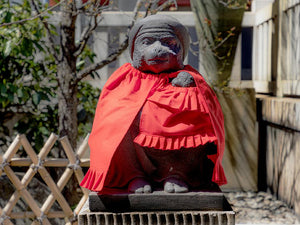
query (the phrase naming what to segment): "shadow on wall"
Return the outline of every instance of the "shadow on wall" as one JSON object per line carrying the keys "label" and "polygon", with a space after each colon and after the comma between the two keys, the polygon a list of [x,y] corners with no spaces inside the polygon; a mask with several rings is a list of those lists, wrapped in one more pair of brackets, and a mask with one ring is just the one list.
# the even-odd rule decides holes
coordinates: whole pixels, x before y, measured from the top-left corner
{"label": "shadow on wall", "polygon": [[227,178],[228,184],[221,186],[222,191],[257,191],[258,156],[256,118],[256,106],[255,89],[230,89],[231,90],[222,93],[218,92],[216,93],[220,102],[224,115],[226,145],[223,160],[223,166]]}

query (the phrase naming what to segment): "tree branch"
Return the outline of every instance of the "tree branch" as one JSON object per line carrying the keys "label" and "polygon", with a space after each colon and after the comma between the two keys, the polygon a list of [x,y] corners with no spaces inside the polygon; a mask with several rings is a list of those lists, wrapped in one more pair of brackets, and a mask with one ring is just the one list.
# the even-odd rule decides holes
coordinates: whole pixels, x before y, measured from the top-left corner
{"label": "tree branch", "polygon": [[[112,53],[105,59],[97,63],[95,63],[85,68],[78,72],[76,82],[78,82],[93,72],[104,67],[106,65],[112,62],[117,59],[118,56],[120,55],[127,49],[128,45],[128,35],[126,38],[116,51]],[[135,7],[133,14],[133,18],[132,23],[128,28],[128,32],[134,24],[138,16],[138,13],[142,5],[142,3],[146,0],[138,0]]]}
{"label": "tree branch", "polygon": [[109,0],[107,0],[103,3],[101,5],[101,0],[89,0],[84,3],[79,5],[81,6],[76,9],[76,10],[79,14],[80,13],[84,14],[88,16],[93,16],[98,15],[104,10],[109,8],[111,6],[105,5],[109,3]]}
{"label": "tree branch", "polygon": [[220,47],[232,36],[233,36],[233,33],[229,33],[225,38],[214,47],[211,47],[213,51],[215,51]]}
{"label": "tree branch", "polygon": [[77,82],[79,82],[79,81],[93,72],[104,67],[106,65],[112,62],[117,59],[118,56],[120,55],[127,49],[128,45],[128,36],[119,47],[116,51],[111,54],[105,59],[97,63],[91,65],[83,69],[79,72],[78,73],[77,78]]}
{"label": "tree branch", "polygon": [[[93,31],[97,28],[98,24],[98,20],[97,19],[98,15],[94,15],[96,16],[91,17],[88,27],[86,27],[84,33],[83,33],[78,45],[76,49],[76,52],[74,53],[76,57],[80,55],[83,51]],[[94,21],[94,23],[91,22]]]}
{"label": "tree branch", "polygon": [[60,40],[61,58],[59,59],[63,60],[67,60],[68,63],[73,69],[75,65],[76,67],[76,57],[74,54],[76,51],[75,37],[76,33],[76,22],[78,17],[78,13],[76,11],[75,5],[75,1],[71,1],[67,0],[62,6],[62,10],[60,26],[60,33],[61,31]]}
{"label": "tree branch", "polygon": [[[104,67],[106,65],[112,62],[127,49],[128,45],[128,35],[126,38],[115,52],[111,53],[107,58],[97,63],[95,63],[83,69],[77,73],[77,78],[76,82],[78,82],[93,72]],[[128,33],[133,26],[139,14],[139,12],[145,0],[138,0],[135,6],[133,13],[133,18],[132,23],[128,28]],[[159,10],[162,10],[168,7],[176,2],[176,0],[169,0],[161,6],[160,5]],[[149,4],[146,9],[146,14],[145,12],[144,17],[146,17],[148,12],[152,6],[152,4]],[[159,11],[158,10],[151,11],[155,13]]]}
{"label": "tree branch", "polygon": [[[40,19],[44,26],[46,30],[47,35],[46,36],[47,40],[48,39],[46,43],[47,43],[48,47],[50,52],[54,58],[57,64],[59,61],[59,57],[55,49],[55,42],[52,37],[49,25],[41,16],[38,16],[39,20]],[[34,0],[31,0],[31,2],[35,10],[38,14],[39,15],[41,15],[41,13],[39,9]],[[62,3],[67,0],[61,0],[59,4],[63,4]]]}
{"label": "tree branch", "polygon": [[[97,27],[100,21],[101,21],[101,17],[99,21],[98,18],[100,14],[101,16],[101,13],[104,9],[108,7],[109,6],[101,6],[101,0],[97,0],[96,2],[91,3],[91,1],[88,1],[81,6],[81,7],[77,9],[77,13],[83,13],[88,16],[90,17],[90,19],[88,27],[86,27],[81,36],[79,42],[78,46],[76,48],[76,52],[73,54],[77,57],[82,53],[92,33]],[[94,6],[92,7],[88,7],[88,9],[92,9],[87,11],[85,6],[89,5],[87,4],[91,4]],[[107,1],[109,0],[105,0]]]}
{"label": "tree branch", "polygon": [[24,19],[20,20],[7,23],[4,23],[0,24],[0,27],[6,26],[10,26],[12,25],[26,23],[24,22],[31,21],[37,19],[41,17],[48,12],[51,11],[61,4],[61,2],[58,3],[51,7],[41,12],[36,15],[29,18]]}
{"label": "tree branch", "polygon": [[225,7],[233,9],[240,9],[245,8],[245,5],[240,5],[239,2],[236,6],[232,5],[232,4],[236,2],[235,0],[228,1],[227,3],[221,0],[219,0],[219,3],[223,5]]}
{"label": "tree branch", "polygon": [[156,12],[161,11],[165,9],[170,7],[170,6],[174,4],[175,5],[175,9],[179,8],[178,7],[177,5],[177,1],[175,0],[169,0],[165,2],[155,10],[151,13],[155,13],[153,14],[158,13]]}

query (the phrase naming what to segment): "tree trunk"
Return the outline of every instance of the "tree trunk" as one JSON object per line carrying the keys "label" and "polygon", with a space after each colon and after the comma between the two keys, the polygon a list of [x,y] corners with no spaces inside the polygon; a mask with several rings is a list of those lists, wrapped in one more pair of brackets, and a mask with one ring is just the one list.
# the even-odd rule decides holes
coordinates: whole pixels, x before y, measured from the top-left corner
{"label": "tree trunk", "polygon": [[61,34],[60,45],[61,57],[60,61],[57,66],[57,77],[59,86],[58,91],[58,104],[59,126],[59,136],[68,136],[71,144],[74,149],[76,148],[76,141],[78,132],[77,115],[77,108],[78,104],[77,93],[76,66],[77,57],[73,55],[75,55],[76,48],[75,39],[75,35],[76,29],[75,24],[77,17],[77,13],[72,13],[75,7],[73,2],[66,1],[62,6],[62,11],[60,29]]}
{"label": "tree trunk", "polygon": [[78,104],[77,93],[77,85],[72,82],[72,78],[70,68],[66,63],[61,63],[58,67],[58,74],[60,82],[58,90],[58,104],[59,126],[59,135],[62,137],[67,135],[73,148],[76,148],[76,141],[78,132],[77,117],[77,108]]}
{"label": "tree trunk", "polygon": [[[74,70],[73,71],[69,64],[66,60],[57,65],[57,74],[59,78],[58,99],[58,104],[59,126],[59,133],[60,137],[67,136],[69,140],[71,145],[75,151],[77,143],[78,126],[77,121],[77,105],[78,107],[77,90],[78,88],[74,78],[72,75]],[[78,183],[75,177],[73,175],[63,192],[64,195],[67,199],[70,205],[72,206],[76,204],[80,201],[81,196],[74,192],[78,187]],[[59,152],[60,157],[66,157],[66,156],[63,150]],[[58,169],[55,173],[59,174],[64,171]]]}

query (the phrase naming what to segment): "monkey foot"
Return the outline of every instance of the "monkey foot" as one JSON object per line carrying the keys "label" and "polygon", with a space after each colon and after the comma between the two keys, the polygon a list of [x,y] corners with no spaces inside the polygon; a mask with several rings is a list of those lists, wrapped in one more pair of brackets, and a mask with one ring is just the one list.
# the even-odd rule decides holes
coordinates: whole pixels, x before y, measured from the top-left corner
{"label": "monkey foot", "polygon": [[138,193],[150,193],[152,192],[152,188],[149,182],[147,181],[143,178],[135,178],[130,182],[128,186],[128,190],[129,192]]}
{"label": "monkey foot", "polygon": [[184,182],[181,180],[171,177],[173,178],[167,178],[164,183],[164,191],[170,193],[183,193],[188,192],[188,185]]}

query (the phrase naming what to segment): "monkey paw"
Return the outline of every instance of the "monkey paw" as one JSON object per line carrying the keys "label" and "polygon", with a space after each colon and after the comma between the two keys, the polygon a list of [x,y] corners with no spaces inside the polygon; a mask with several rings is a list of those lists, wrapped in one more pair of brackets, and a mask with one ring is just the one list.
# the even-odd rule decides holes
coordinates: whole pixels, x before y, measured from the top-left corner
{"label": "monkey paw", "polygon": [[138,193],[150,193],[152,192],[152,188],[148,181],[142,178],[135,178],[129,183],[128,190],[129,192]]}
{"label": "monkey paw", "polygon": [[184,182],[183,181],[172,177],[173,178],[168,178],[165,180],[164,187],[164,191],[170,193],[183,193],[188,192],[188,185]]}
{"label": "monkey paw", "polygon": [[186,72],[181,72],[177,75],[176,79],[175,77],[172,81],[171,80],[172,86],[179,87],[194,87],[196,86],[193,76]]}

